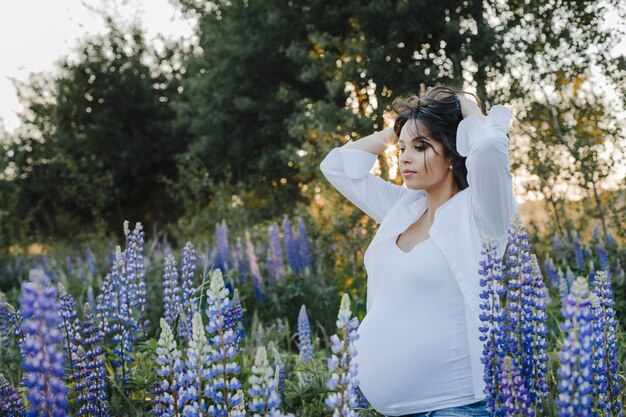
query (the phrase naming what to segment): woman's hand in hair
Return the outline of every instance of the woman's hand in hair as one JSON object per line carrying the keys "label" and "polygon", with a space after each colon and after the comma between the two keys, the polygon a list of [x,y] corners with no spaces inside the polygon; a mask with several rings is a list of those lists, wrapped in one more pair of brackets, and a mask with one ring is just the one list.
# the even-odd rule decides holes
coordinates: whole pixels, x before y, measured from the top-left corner
{"label": "woman's hand in hair", "polygon": [[482,120],[486,117],[475,102],[460,94],[457,94],[457,98],[459,101],[462,115],[463,119],[469,116],[474,116]]}

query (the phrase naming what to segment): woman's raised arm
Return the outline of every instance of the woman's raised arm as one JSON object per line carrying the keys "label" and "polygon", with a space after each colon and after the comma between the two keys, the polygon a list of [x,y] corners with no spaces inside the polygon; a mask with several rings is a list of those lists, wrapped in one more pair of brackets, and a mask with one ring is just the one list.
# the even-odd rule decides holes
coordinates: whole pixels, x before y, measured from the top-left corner
{"label": "woman's raised arm", "polygon": [[370,173],[379,153],[383,153],[387,147],[397,142],[397,138],[391,127],[355,141],[351,141],[340,147],[333,148],[321,163],[320,168],[323,174],[334,187],[351,202],[380,224],[390,208],[409,190],[405,187],[394,184]]}
{"label": "woman's raised arm", "polygon": [[517,210],[517,204],[514,198],[512,187],[512,176],[510,172],[508,129],[511,118],[511,110],[501,105],[493,105],[486,117],[477,114],[471,105],[466,107],[462,103],[462,111],[465,118],[460,122],[457,132],[457,151],[463,156],[467,156],[466,165],[468,172],[468,183],[471,189],[472,204],[479,221],[483,228],[483,233],[497,239],[505,237],[513,215]]}

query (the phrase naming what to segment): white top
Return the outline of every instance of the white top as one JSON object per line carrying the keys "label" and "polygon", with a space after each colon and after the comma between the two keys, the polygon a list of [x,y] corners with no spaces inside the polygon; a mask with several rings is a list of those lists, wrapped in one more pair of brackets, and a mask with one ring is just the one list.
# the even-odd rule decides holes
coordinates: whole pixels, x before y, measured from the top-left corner
{"label": "white top", "polygon": [[430,238],[419,243],[408,252],[404,252],[394,241],[381,255],[375,267],[375,274],[385,278],[376,283],[377,298],[358,329],[359,338],[355,342],[359,386],[368,400],[377,411],[386,415],[397,416],[475,403],[464,307],[464,298],[443,255]]}
{"label": "white top", "polygon": [[[457,151],[466,158],[469,187],[457,193],[435,210],[433,223],[429,230],[429,237],[445,257],[463,296],[468,343],[471,358],[474,401],[485,399],[482,357],[482,347],[474,342],[480,338],[480,285],[479,262],[484,258],[481,253],[483,240],[488,236],[494,239],[500,257],[506,248],[507,229],[518,209],[512,190],[512,178],[509,167],[509,144],[507,133],[512,113],[504,106],[494,105],[484,120],[471,116],[464,118],[459,124],[457,131]],[[378,157],[370,152],[342,147],[332,148],[320,165],[320,169],[329,182],[351,202],[381,224],[365,253],[363,259],[367,275],[367,313],[371,311],[379,296],[378,292],[388,276],[376,268],[384,252],[400,233],[406,230],[427,208],[424,191],[410,189],[392,183],[370,173]],[[396,355],[397,346],[388,345],[388,356]]]}

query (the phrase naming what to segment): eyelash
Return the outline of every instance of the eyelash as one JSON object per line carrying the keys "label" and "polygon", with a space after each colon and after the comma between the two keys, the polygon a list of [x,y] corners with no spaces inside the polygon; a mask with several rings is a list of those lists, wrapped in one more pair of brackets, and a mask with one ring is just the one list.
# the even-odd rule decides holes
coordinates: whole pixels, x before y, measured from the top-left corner
{"label": "eyelash", "polygon": [[[417,145],[413,147],[420,152],[422,152],[426,150],[426,146],[421,145]],[[398,147],[398,149],[400,153],[404,151],[405,148]]]}

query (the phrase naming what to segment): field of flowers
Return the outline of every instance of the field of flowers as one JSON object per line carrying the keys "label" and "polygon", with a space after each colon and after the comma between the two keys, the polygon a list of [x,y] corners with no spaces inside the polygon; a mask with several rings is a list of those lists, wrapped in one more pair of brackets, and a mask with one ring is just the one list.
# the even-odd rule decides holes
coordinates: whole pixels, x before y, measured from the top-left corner
{"label": "field of flowers", "polygon": [[[358,371],[352,359],[358,354],[354,347],[359,321],[351,305],[351,297],[318,274],[303,220],[294,228],[286,216],[281,226],[272,223],[267,229],[267,241],[254,243],[248,230],[232,243],[226,223],[218,224],[212,246],[200,250],[188,241],[180,252],[145,239],[141,224],[124,227],[126,242],[98,261],[91,251],[63,260],[44,257],[15,257],[0,268],[2,283],[13,282],[0,297],[0,416],[330,416],[378,416],[358,388]],[[527,232],[518,218],[510,227],[505,259],[497,259],[492,240],[485,240],[480,266],[482,293],[481,333],[489,409],[497,416],[623,416],[625,385],[624,329],[626,318],[626,279],[622,265],[626,252],[609,232],[602,236],[597,227],[589,241],[583,244],[576,233],[554,237],[552,253],[541,255],[541,262],[530,246]]]}

